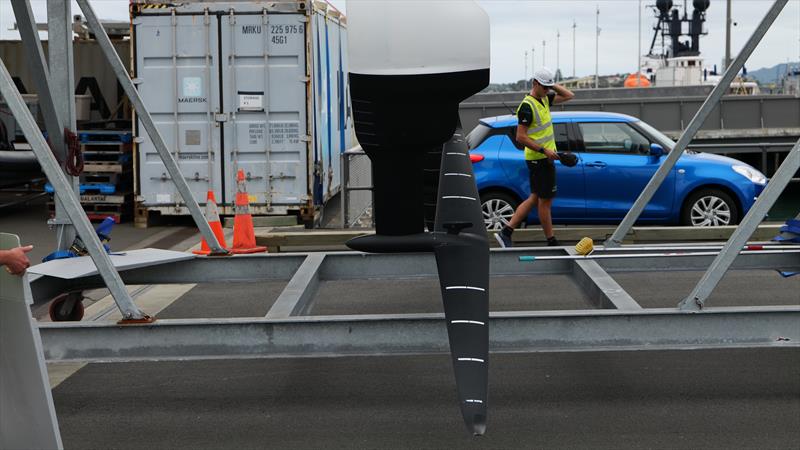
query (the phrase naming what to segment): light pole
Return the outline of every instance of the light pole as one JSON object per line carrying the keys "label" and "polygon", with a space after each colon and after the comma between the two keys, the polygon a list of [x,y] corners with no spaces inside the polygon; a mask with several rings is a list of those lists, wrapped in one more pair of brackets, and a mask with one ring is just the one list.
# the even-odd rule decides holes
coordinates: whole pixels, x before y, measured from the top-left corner
{"label": "light pole", "polygon": [[599,88],[599,36],[600,32],[599,21],[599,5],[597,5],[596,14],[596,60],[595,83],[595,89]]}
{"label": "light pole", "polygon": [[638,87],[642,86],[641,85],[641,74],[642,70],[641,65],[641,38],[642,30],[641,26],[642,18],[642,2],[643,1],[639,0],[638,23],[638,44],[637,59],[638,67],[636,77]]}
{"label": "light pole", "polygon": [[560,30],[557,30],[557,46],[556,53],[557,57],[556,68],[556,81],[559,81],[560,67]]}
{"label": "light pole", "polygon": [[573,31],[573,78],[576,78],[576,28],[577,26],[575,20],[573,20],[573,27],[572,25]]}
{"label": "light pole", "polygon": [[524,59],[524,68],[525,66],[524,72],[523,85],[526,89],[527,88],[528,78],[528,53],[526,49]]}
{"label": "light pole", "polygon": [[731,63],[731,26],[732,22],[731,13],[731,0],[727,0],[726,25],[726,42],[725,65],[725,70]]}
{"label": "light pole", "polygon": [[543,59],[543,67],[546,66],[546,42],[544,39],[542,42],[543,51],[542,55]]}

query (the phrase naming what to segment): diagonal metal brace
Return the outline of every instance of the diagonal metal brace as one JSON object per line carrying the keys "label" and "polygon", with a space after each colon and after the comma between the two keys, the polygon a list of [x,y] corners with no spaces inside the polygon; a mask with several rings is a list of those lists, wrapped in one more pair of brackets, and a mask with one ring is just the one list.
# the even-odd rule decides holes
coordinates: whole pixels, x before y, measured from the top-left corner
{"label": "diagonal metal brace", "polygon": [[746,43],[737,57],[724,73],[720,81],[714,88],[681,135],[676,144],[646,186],[613,234],[604,243],[605,247],[618,247],[643,211],[698,131],[717,104],[747,60],[789,0],[776,0],[757,28]]}
{"label": "diagonal metal brace", "polygon": [[201,233],[214,254],[228,254],[227,250],[221,247],[202,212],[198,203],[192,194],[188,185],[182,175],[178,166],[173,157],[169,152],[165,143],[127,72],[104,29],[91,6],[87,0],[76,0],[83,13],[90,29],[94,34],[99,45],[123,89],[133,105],[137,114],[160,156],[177,189]]}
{"label": "diagonal metal brace", "polygon": [[146,315],[136,307],[129,295],[121,278],[99,240],[97,235],[84,212],[76,195],[71,189],[70,185],[41,133],[39,128],[15,86],[12,79],[3,62],[0,59],[0,93],[5,99],[15,118],[22,129],[44,172],[55,189],[55,193],[64,205],[66,211],[78,234],[86,246],[92,259],[125,319],[146,319]]}
{"label": "diagonal metal brace", "polygon": [[11,2],[23,45],[26,50],[28,66],[34,79],[39,98],[39,102],[47,131],[54,150],[62,161],[66,160],[66,149],[64,145],[64,122],[57,112],[51,94],[51,83],[48,69],[31,6],[29,0],[13,0]]}
{"label": "diagonal metal brace", "polygon": [[732,264],[747,241],[764,218],[782,192],[800,167],[800,140],[798,140],[756,202],[747,214],[691,293],[678,306],[684,310],[698,310],[703,308],[706,301]]}

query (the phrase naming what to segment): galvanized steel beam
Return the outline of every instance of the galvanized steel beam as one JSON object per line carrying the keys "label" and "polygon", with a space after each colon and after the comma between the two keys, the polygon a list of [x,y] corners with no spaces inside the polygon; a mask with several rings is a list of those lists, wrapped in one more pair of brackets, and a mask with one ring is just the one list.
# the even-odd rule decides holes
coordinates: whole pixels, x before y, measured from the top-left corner
{"label": "galvanized steel beam", "polygon": [[195,222],[200,232],[213,252],[222,254],[229,253],[226,249],[222,248],[211,229],[178,166],[168,149],[150,114],[136,89],[102,25],[99,21],[93,9],[87,0],[76,0],[84,14],[89,28],[95,35],[97,41],[123,89],[133,105],[138,116],[151,139],[186,206]]}
{"label": "galvanized steel beam", "polygon": [[[183,284],[187,283],[248,282],[291,280],[306,259],[306,254],[287,254],[240,255],[223,258],[199,257],[189,260],[170,263],[167,271],[163,265],[158,265],[121,271],[120,275],[127,284]],[[366,254],[355,252],[328,252],[318,270],[319,280],[388,279],[436,278],[435,258],[429,254]],[[634,258],[608,258],[593,260],[603,270],[609,273],[626,272],[705,271],[709,266],[718,252],[707,252],[702,255],[665,257],[659,254]],[[549,260],[538,260],[532,263],[519,263],[518,256],[528,254],[554,254],[553,250],[545,248],[490,251],[490,272],[492,276],[532,276],[544,274],[574,275],[574,260],[563,259]],[[732,268],[740,270],[800,270],[800,258],[798,253],[783,252],[779,253],[745,252],[733,263]],[[103,279],[96,275],[90,277],[68,280],[42,276],[32,276],[31,285],[37,305],[50,299],[53,295],[69,290],[91,289],[103,286]]]}
{"label": "galvanized steel beam", "polygon": [[766,215],[798,169],[800,169],[800,139],[798,141],[788,155],[746,216],[690,294],[679,305],[681,309],[695,310],[702,309],[706,301],[734,261],[739,255],[740,250]]}
{"label": "galvanized steel beam", "polygon": [[[47,361],[88,361],[105,362],[145,360],[217,359],[447,353],[449,348],[443,314],[412,314],[387,316],[349,316],[305,317],[276,320],[258,318],[248,319],[163,320],[151,324],[127,327],[89,322],[39,324]],[[759,347],[800,347],[800,307],[762,307],[758,308],[710,308],[700,313],[687,313],[674,308],[633,311],[604,310],[495,313],[490,318],[490,347],[493,352],[548,352],[693,349]]]}
{"label": "galvanized steel beam", "polygon": [[[573,266],[573,277],[596,307],[606,309],[631,310],[637,310],[642,308],[600,265],[596,260],[582,259],[575,259]],[[577,251],[573,248],[568,248],[569,255],[577,255]]]}
{"label": "galvanized steel beam", "polygon": [[[47,0],[48,28],[48,52],[50,76],[50,90],[46,92],[39,91],[39,96],[46,95],[51,97],[57,114],[62,126],[70,130],[76,130],[76,115],[73,46],[72,15],[71,4],[70,0]],[[55,195],[55,217],[50,223],[55,226],[58,246],[59,250],[66,250],[72,245],[76,234],[76,227],[70,221],[66,206],[60,196]],[[49,139],[55,148],[63,148],[64,159],[66,163],[68,150],[65,145],[63,130],[56,134],[62,139],[57,142],[53,142],[54,138]],[[79,195],[79,179],[70,175],[66,175],[69,188],[75,195]]]}
{"label": "galvanized steel beam", "polygon": [[66,156],[64,144],[64,122],[57,112],[51,93],[50,75],[39,36],[35,18],[28,0],[13,0],[12,4],[22,43],[25,49],[27,62],[38,93],[39,103],[54,153],[64,160]]}
{"label": "galvanized steel beam", "polygon": [[639,217],[681,155],[717,104],[722,96],[727,90],[733,80],[786,4],[789,0],[776,0],[732,64],[728,67],[720,80],[688,125],[675,145],[646,186],[613,234],[605,242],[605,246],[610,247],[621,245],[625,236]]}
{"label": "galvanized steel beam", "polygon": [[320,280],[320,269],[325,259],[325,253],[311,253],[306,258],[266,315],[267,319],[287,318],[293,316],[304,315],[308,313],[313,305],[313,299],[318,289]]}

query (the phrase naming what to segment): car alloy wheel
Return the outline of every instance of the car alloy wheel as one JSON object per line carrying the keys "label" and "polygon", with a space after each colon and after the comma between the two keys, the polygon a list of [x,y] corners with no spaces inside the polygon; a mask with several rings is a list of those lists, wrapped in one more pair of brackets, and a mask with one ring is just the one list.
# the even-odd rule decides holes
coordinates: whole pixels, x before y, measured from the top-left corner
{"label": "car alloy wheel", "polygon": [[691,207],[690,214],[691,222],[692,226],[702,227],[705,226],[723,226],[732,224],[732,213],[730,205],[723,199],[714,195],[706,195],[697,199]]}
{"label": "car alloy wheel", "polygon": [[508,200],[501,198],[493,197],[485,200],[482,204],[483,217],[487,231],[497,231],[502,229],[511,219],[515,211],[515,205],[511,204]]}

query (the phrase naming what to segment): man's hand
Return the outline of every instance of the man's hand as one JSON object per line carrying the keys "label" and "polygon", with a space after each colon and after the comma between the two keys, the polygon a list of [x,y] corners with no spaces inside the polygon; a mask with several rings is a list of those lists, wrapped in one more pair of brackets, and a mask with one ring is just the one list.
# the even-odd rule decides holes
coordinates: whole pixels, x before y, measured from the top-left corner
{"label": "man's hand", "polygon": [[543,153],[551,160],[555,160],[559,159],[557,152],[549,149],[543,149]]}
{"label": "man's hand", "polygon": [[560,104],[568,101],[574,99],[574,93],[568,89],[567,89],[559,84],[555,84],[552,88],[553,91],[556,92],[556,96],[553,100],[553,104]]}
{"label": "man's hand", "polygon": [[5,265],[5,271],[14,275],[23,275],[28,267],[30,267],[30,262],[26,254],[33,249],[32,244],[24,247],[18,247],[5,251],[0,251],[0,264]]}

